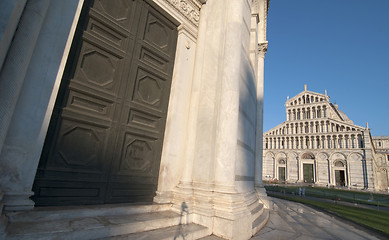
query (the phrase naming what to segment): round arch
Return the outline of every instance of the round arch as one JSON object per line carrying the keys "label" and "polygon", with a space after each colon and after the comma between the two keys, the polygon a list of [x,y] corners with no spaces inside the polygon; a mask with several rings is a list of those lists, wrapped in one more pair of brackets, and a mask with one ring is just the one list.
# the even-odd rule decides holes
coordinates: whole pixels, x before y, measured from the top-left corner
{"label": "round arch", "polygon": [[285,152],[281,152],[276,155],[274,165],[275,169],[274,167],[275,178],[282,182],[286,182],[288,176],[287,175],[287,155]]}
{"label": "round arch", "polygon": [[299,157],[298,161],[299,171],[298,170],[299,176],[299,182],[310,183],[316,183],[317,181],[317,165],[316,156],[311,152],[302,152]]}
{"label": "round arch", "polygon": [[340,152],[336,152],[331,154],[329,159],[330,165],[330,184],[334,186],[341,187],[348,187],[350,182],[350,178],[349,169],[346,156],[342,153]]}

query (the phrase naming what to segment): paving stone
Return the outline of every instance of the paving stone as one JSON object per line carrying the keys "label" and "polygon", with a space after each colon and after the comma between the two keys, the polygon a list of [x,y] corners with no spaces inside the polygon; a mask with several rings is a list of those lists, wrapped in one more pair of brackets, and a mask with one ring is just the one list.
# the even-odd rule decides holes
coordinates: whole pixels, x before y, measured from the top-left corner
{"label": "paving stone", "polygon": [[359,240],[366,239],[373,240],[380,239],[361,229],[359,229],[353,225],[348,224],[322,212],[315,210],[302,204],[280,199],[272,198],[274,205],[274,210],[270,212],[270,217],[268,222],[263,229],[252,238],[252,240],[289,240],[293,239],[300,240],[333,240]]}

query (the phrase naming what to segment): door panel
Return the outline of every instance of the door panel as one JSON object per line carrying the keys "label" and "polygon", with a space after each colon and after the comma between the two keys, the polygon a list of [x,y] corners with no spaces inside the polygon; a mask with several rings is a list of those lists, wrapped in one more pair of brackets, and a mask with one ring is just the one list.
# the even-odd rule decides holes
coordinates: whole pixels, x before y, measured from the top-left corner
{"label": "door panel", "polygon": [[343,170],[335,170],[335,176],[336,186],[340,186],[341,187],[345,186],[345,171]]}
{"label": "door panel", "polygon": [[303,164],[303,168],[304,182],[309,183],[313,183],[314,181],[313,168],[313,164]]}
{"label": "door panel", "polygon": [[86,1],[64,75],[42,154],[33,189],[35,193],[34,199],[38,205],[87,204],[118,202],[151,201],[155,193],[157,182],[172,74],[177,36],[176,26],[147,1],[135,0],[97,0]]}
{"label": "door panel", "polygon": [[285,167],[279,167],[279,181],[284,182],[285,182],[286,178],[285,173]]}

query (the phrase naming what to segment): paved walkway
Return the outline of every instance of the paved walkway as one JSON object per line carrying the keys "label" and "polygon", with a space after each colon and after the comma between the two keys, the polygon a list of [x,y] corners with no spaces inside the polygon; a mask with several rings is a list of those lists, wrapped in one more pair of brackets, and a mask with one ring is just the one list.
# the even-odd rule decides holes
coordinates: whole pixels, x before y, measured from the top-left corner
{"label": "paved walkway", "polygon": [[333,239],[352,240],[380,239],[363,230],[357,226],[351,225],[341,221],[334,217],[313,209],[302,204],[275,198],[272,198],[274,205],[274,210],[271,211],[269,220],[267,224],[252,240],[290,240],[295,239],[302,240],[309,239],[322,240]]}

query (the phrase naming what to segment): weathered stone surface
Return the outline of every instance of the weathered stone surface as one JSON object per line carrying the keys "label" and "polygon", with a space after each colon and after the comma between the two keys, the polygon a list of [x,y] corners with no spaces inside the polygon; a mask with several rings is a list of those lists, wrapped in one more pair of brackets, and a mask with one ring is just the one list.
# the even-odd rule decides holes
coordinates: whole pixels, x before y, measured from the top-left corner
{"label": "weathered stone surface", "polygon": [[268,222],[264,228],[251,239],[269,240],[278,239],[282,240],[293,239],[324,239],[328,240],[333,239],[340,239],[344,240],[351,239],[379,239],[370,233],[348,224],[326,214],[313,209],[302,204],[274,198],[272,198],[274,205],[274,210],[270,212],[270,217]]}

